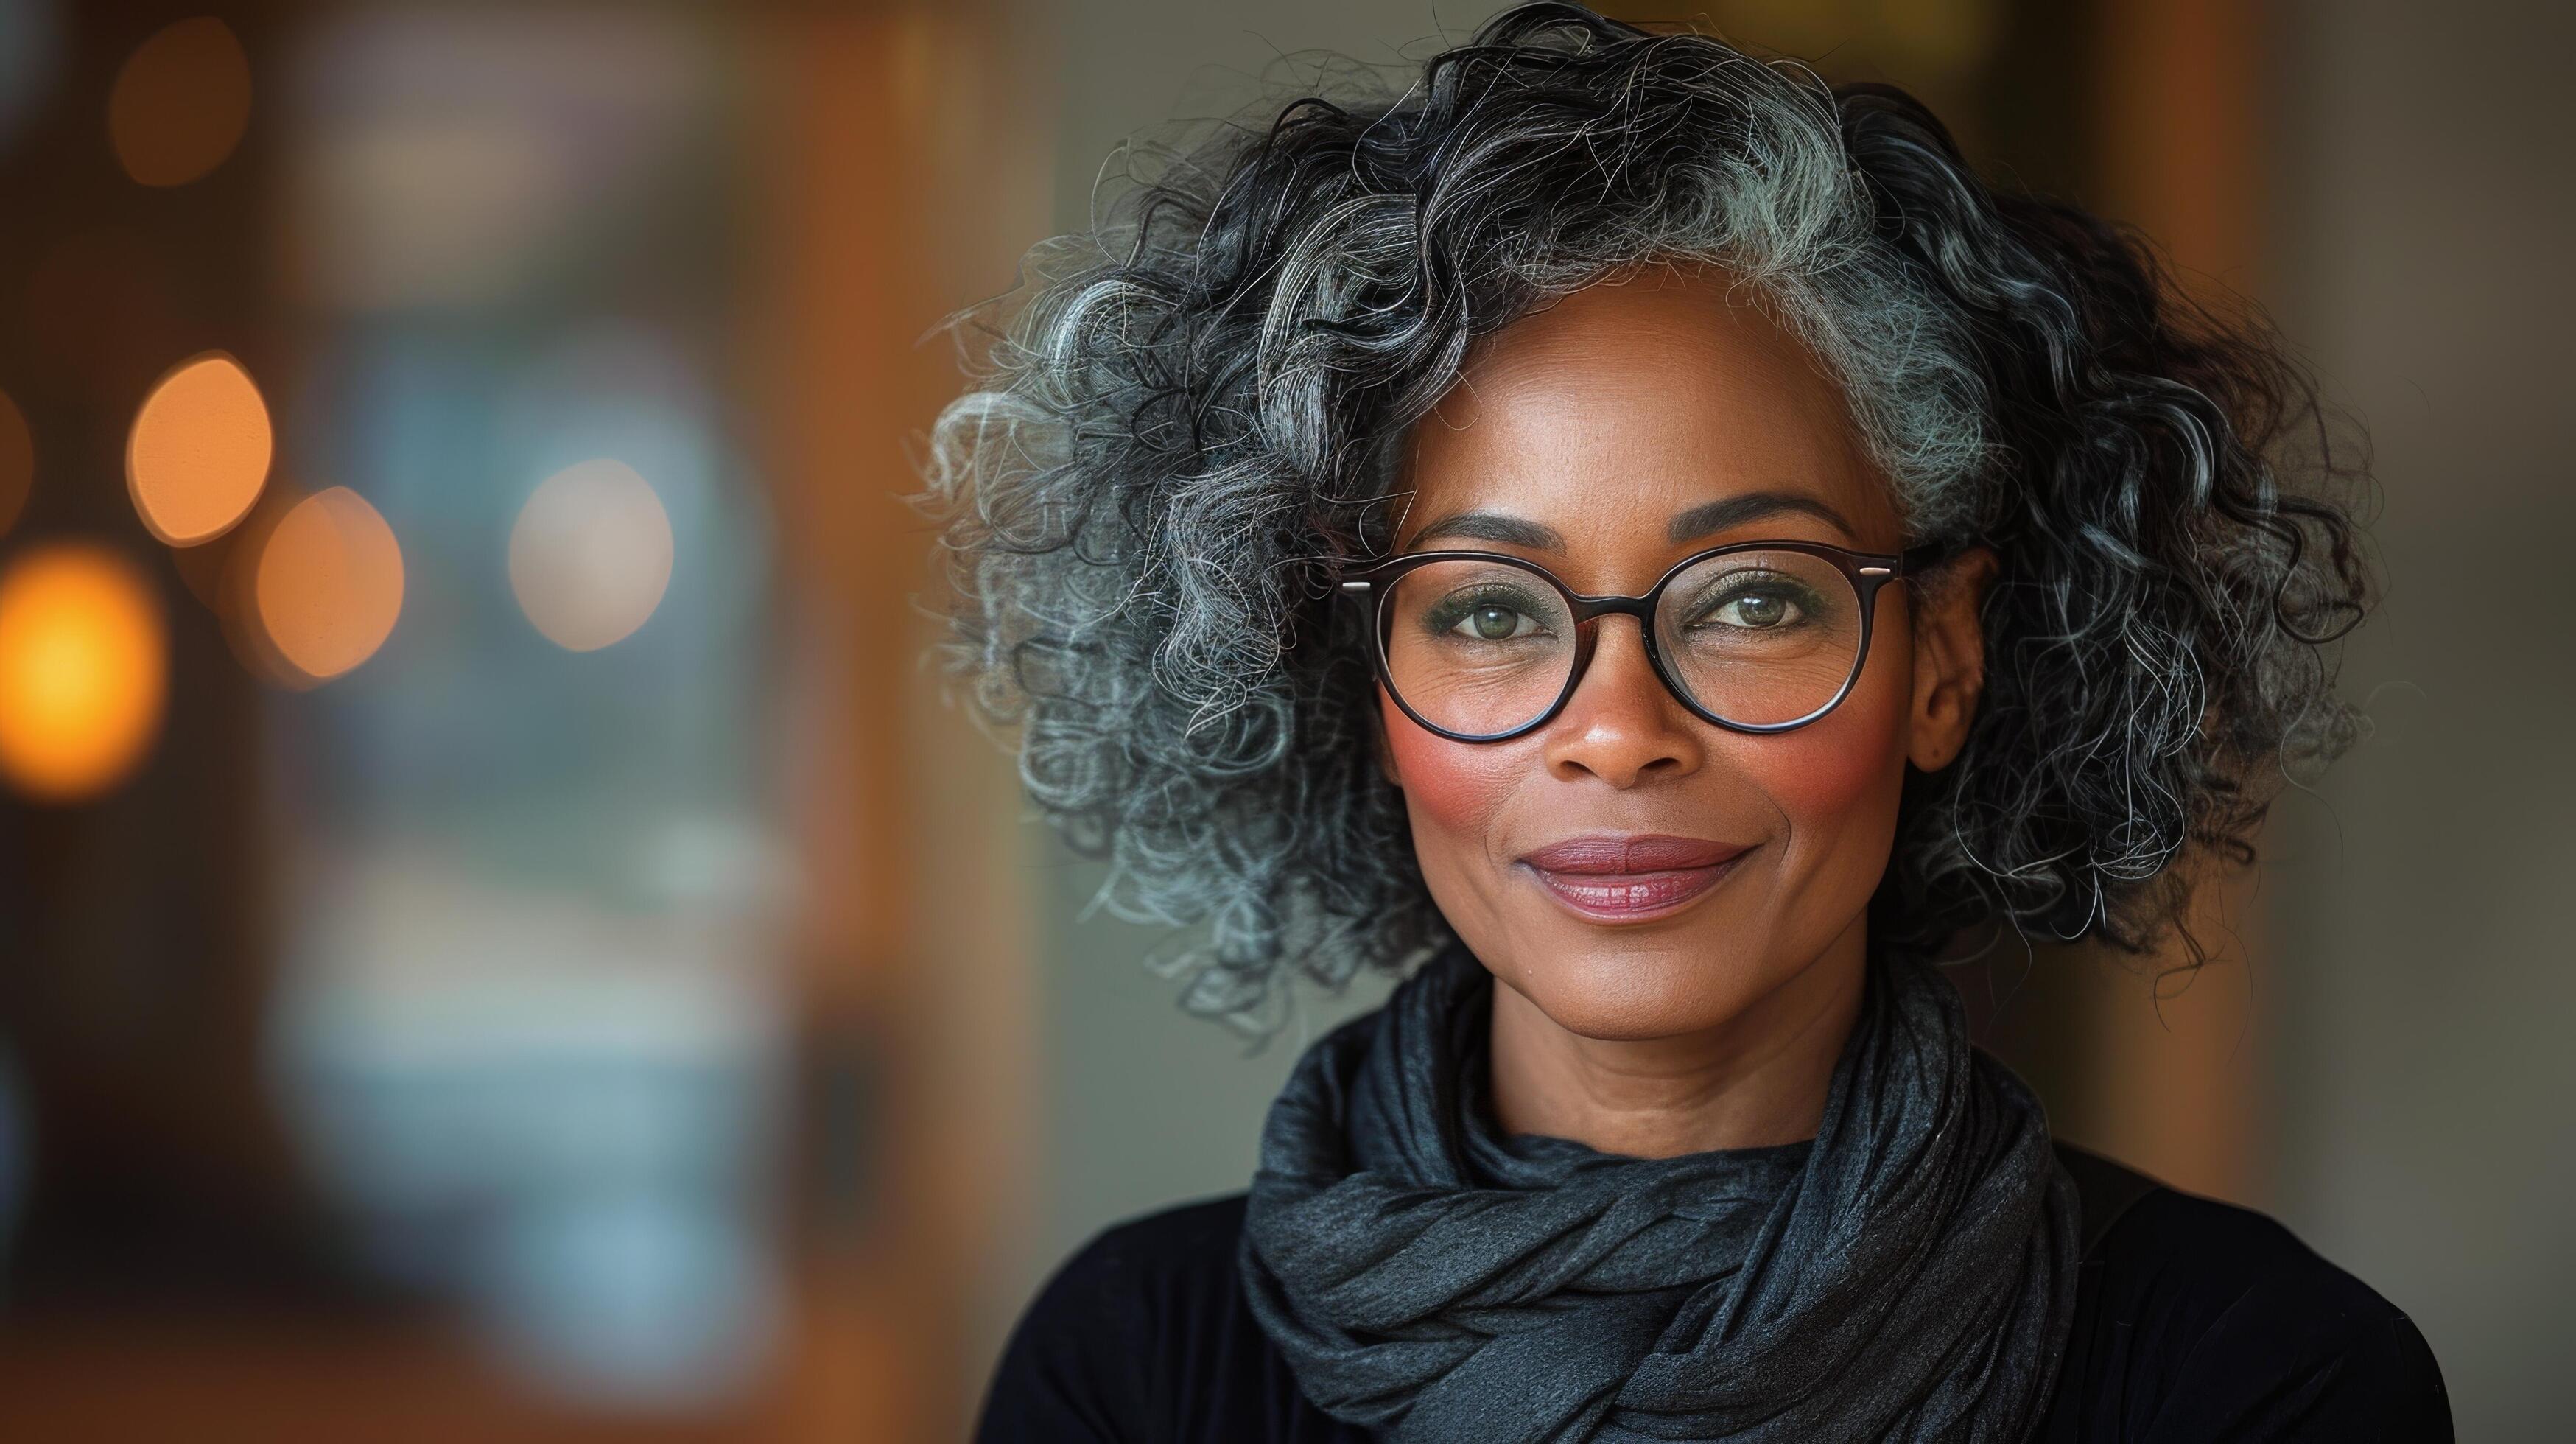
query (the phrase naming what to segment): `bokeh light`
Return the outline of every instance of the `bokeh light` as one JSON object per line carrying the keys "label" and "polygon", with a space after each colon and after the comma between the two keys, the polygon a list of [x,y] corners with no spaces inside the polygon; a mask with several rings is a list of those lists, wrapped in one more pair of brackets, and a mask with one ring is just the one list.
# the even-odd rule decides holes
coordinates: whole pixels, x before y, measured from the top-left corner
{"label": "bokeh light", "polygon": [[137,413],[127,449],[127,477],[131,498],[148,531],[172,546],[193,546],[222,535],[248,514],[266,480],[274,449],[268,412],[255,384],[235,359],[220,353],[209,353],[182,363],[157,383]]}
{"label": "bokeh light", "polygon": [[0,776],[27,795],[53,802],[72,801],[98,793],[128,774],[159,729],[167,688],[168,642],[164,619],[150,583],[135,564],[114,551],[89,543],[52,543],[23,553],[0,577]]}
{"label": "bokeh light", "polygon": [[218,18],[200,17],[172,23],[152,36],[129,57],[118,76],[108,104],[111,145],[129,177],[142,184],[161,188],[195,181],[221,164],[238,145],[247,127],[252,95],[249,61],[233,32]]}
{"label": "bokeh light", "polygon": [[400,547],[389,525],[373,506],[346,487],[333,487],[306,497],[284,512],[260,544],[252,577],[257,627],[279,659],[305,679],[322,682],[356,668],[382,647],[401,613],[405,573]]}
{"label": "bokeh light", "polygon": [[34,453],[31,433],[21,412],[5,392],[0,392],[0,536],[5,536],[21,514],[32,490],[34,477]]}
{"label": "bokeh light", "polygon": [[667,514],[653,487],[631,467],[614,459],[595,459],[560,470],[539,485],[521,509],[509,541],[509,573],[512,589],[523,611],[542,634],[567,650],[588,651],[605,647],[633,633],[652,615],[668,587],[674,560],[674,541]]}

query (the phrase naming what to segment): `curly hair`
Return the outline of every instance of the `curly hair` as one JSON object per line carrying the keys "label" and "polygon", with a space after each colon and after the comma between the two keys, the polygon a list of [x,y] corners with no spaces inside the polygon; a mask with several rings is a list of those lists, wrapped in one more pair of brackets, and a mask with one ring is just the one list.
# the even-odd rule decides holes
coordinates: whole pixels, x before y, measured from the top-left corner
{"label": "curly hair", "polygon": [[1374,684],[1360,609],[1334,605],[1337,574],[1384,551],[1403,438],[1458,376],[1470,342],[1576,289],[1656,264],[1715,264],[1747,287],[1832,370],[1893,489],[1909,542],[1985,543],[2001,562],[1982,606],[1988,680],[1964,750],[1947,769],[1908,775],[1894,855],[1871,909],[1874,934],[1927,951],[1984,922],[2150,950],[2181,917],[2188,847],[2242,863],[2277,780],[2334,757],[2357,735],[2324,648],[2366,610],[2372,583],[2324,449],[2294,467],[2276,442],[2326,431],[2313,388],[2254,314],[2223,319],[2183,298],[2144,241],[2070,206],[1990,188],[1928,110],[1893,86],[1837,86],[1698,33],[1651,33],[1564,3],[1515,8],[1429,60],[1401,93],[1363,69],[1344,95],[1310,94],[1159,157],[1081,233],[1040,245],[1015,292],[960,318],[977,384],[940,414],[915,502],[940,523],[955,596],[946,658],[987,720],[1016,729],[1025,788],[1079,851],[1111,861],[1101,903],[1128,919],[1208,928],[1178,962],[1184,1007],[1262,1032],[1292,971],[1336,990],[1363,966],[1397,972],[1449,936],[1412,856],[1401,795],[1373,764]]}

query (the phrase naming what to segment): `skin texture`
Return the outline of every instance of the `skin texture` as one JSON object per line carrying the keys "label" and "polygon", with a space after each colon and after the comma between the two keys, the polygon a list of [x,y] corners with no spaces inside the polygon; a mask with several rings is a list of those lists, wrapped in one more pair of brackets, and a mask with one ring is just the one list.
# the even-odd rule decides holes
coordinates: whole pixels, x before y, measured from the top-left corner
{"label": "skin texture", "polygon": [[[1572,1138],[1607,1152],[1647,1158],[1812,1138],[1832,1071],[1862,997],[1866,907],[1889,861],[1905,767],[1944,767],[1961,748],[1983,676],[1976,606],[1995,559],[1981,548],[1881,592],[1865,671],[1841,706],[1809,726],[1772,736],[1733,733],[1693,716],[1655,677],[1633,619],[1605,617],[1591,668],[1558,717],[1507,743],[1458,743],[1420,728],[1380,690],[1381,766],[1403,791],[1421,870],[1443,915],[1497,978],[1491,1040],[1493,1103],[1506,1131]],[[1529,557],[1585,593],[1641,593],[1683,555],[1726,542],[1792,538],[1892,554],[1904,544],[1892,489],[1861,443],[1840,390],[1807,350],[1721,273],[1665,271],[1588,288],[1481,340],[1459,383],[1413,435],[1398,551],[1467,547]],[[1600,833],[1668,833],[1751,847],[1719,884],[1664,918],[1603,922],[1572,911],[1518,858],[1553,841]],[[1759,492],[1817,505],[1840,522],[1792,505],[1717,532],[1674,542],[1671,518],[1699,505]],[[1463,512],[1497,514],[1553,530],[1559,548],[1440,527]]]}

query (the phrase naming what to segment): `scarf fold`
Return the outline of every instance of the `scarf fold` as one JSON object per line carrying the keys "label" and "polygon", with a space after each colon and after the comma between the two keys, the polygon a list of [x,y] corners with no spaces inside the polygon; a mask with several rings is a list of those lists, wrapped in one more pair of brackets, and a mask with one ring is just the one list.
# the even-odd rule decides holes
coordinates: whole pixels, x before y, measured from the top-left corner
{"label": "scarf fold", "polygon": [[1267,1116],[1238,1259],[1254,1314],[1316,1406],[1399,1444],[1684,1440],[2024,1440],[2037,1428],[2071,1321],[2078,1232],[2074,1186],[2056,1165],[2042,1108],[2010,1070],[1970,1046],[1957,992],[1924,961],[1874,955],[1859,1019],[1839,1059],[1813,1141],[1650,1160],[1606,1154],[1569,1139],[1502,1135],[1487,1099],[1491,974],[1455,941],[1372,1011],[1309,1047]]}

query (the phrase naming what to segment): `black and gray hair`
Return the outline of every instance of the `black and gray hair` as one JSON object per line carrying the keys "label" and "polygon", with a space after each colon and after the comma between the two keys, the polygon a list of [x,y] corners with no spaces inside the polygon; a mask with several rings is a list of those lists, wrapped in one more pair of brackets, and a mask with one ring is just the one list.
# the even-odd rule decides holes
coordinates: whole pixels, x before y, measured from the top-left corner
{"label": "black and gray hair", "polygon": [[1016,728],[1026,790],[1079,850],[1111,861],[1102,902],[1130,919],[1208,927],[1185,957],[1184,1006],[1261,1029],[1290,970],[1336,989],[1363,966],[1397,970],[1449,936],[1414,860],[1400,795],[1376,768],[1374,683],[1361,616],[1331,592],[1340,569],[1383,552],[1402,438],[1457,377],[1470,342],[1579,287],[1665,263],[1724,267],[1830,366],[1894,492],[1909,540],[1988,544],[2002,565],[1982,607],[1988,681],[1964,751],[1943,771],[1911,774],[1872,929],[1892,942],[1931,951],[1980,923],[2151,949],[2180,918],[2190,848],[2241,863],[2278,780],[2333,757],[2357,735],[2323,647],[2362,614],[2371,580],[2322,451],[2280,443],[2325,432],[2313,389],[2252,314],[2219,318],[2182,297],[2144,242],[2073,207],[1989,187],[1923,106],[1891,86],[1837,86],[1701,34],[1646,32],[1567,4],[1515,8],[1427,62],[1409,88],[1365,84],[1267,109],[1134,176],[1089,232],[1040,245],[1015,293],[969,315],[978,385],[940,415],[917,502],[941,522],[955,593],[949,659],[984,718]]}

